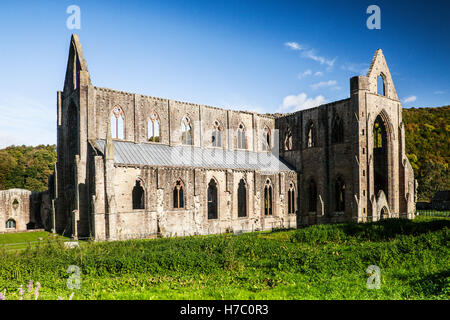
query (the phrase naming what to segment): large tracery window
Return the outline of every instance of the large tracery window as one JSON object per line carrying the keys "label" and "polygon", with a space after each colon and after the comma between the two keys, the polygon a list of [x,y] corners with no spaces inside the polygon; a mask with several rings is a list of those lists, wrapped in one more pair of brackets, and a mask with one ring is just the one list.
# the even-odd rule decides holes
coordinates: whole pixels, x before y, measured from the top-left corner
{"label": "large tracery window", "polygon": [[271,182],[269,181],[271,180],[267,179],[266,182],[264,189],[264,211],[265,215],[272,215],[273,211],[272,210],[273,206],[273,202],[272,195],[273,195]]}
{"label": "large tracery window", "polygon": [[152,113],[148,122],[148,141],[153,142],[160,142],[160,127],[158,114],[156,112],[152,112]]}
{"label": "large tracery window", "polygon": [[145,193],[142,180],[138,179],[137,179],[134,187],[132,191],[132,195],[133,207],[134,210],[139,209],[145,209]]}
{"label": "large tracery window", "polygon": [[112,137],[116,139],[124,139],[124,114],[122,109],[118,106],[117,106],[113,108],[111,118],[110,117],[111,127]]}
{"label": "large tracery window", "polygon": [[246,184],[244,180],[245,179],[241,179],[238,186],[238,217],[246,217],[247,215],[247,197]]}
{"label": "large tracery window", "polygon": [[174,188],[173,189],[173,207],[176,209],[184,208],[184,185],[180,178],[178,179],[175,184]]}
{"label": "large tracery window", "polygon": [[378,115],[375,120],[373,128],[373,158],[374,178],[374,182],[375,192],[378,196],[379,191],[382,189],[387,198],[388,194],[388,183],[389,179],[388,168],[388,138],[387,127],[384,122],[382,117]]}
{"label": "large tracery window", "polygon": [[339,177],[336,181],[335,186],[335,211],[340,212],[344,212],[345,210],[345,184],[343,180]]}
{"label": "large tracery window", "polygon": [[288,214],[294,214],[295,212],[295,188],[293,183],[292,182],[289,184],[288,197]]}
{"label": "large tracery window", "polygon": [[245,129],[243,125],[244,124],[240,124],[238,128],[237,135],[237,148],[240,149],[245,149],[247,148],[246,144],[246,140]]}
{"label": "large tracery window", "polygon": [[184,117],[182,121],[181,127],[182,139],[182,144],[187,145],[192,145],[192,128],[191,123],[188,117]]}
{"label": "large tracery window", "polygon": [[211,141],[213,147],[221,147],[222,145],[222,136],[220,123],[217,121],[215,121],[212,133]]}
{"label": "large tracery window", "polygon": [[208,219],[217,219],[218,217],[218,201],[217,188],[217,184],[215,180],[211,179],[208,185],[207,195],[208,205]]}

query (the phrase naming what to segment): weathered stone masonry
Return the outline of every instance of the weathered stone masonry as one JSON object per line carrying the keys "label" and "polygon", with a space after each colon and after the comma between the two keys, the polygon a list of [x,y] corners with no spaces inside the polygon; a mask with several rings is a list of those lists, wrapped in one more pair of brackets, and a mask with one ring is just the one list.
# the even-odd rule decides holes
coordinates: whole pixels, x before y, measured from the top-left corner
{"label": "weathered stone masonry", "polygon": [[[99,240],[111,240],[144,237],[219,233],[231,230],[236,232],[344,221],[367,221],[399,216],[412,218],[414,210],[414,181],[413,172],[404,152],[404,130],[401,115],[401,106],[382,52],[378,50],[367,75],[350,78],[350,98],[291,114],[262,114],[229,110],[101,88],[93,87],[78,37],[74,35],[71,40],[64,90],[57,93],[57,135],[58,155],[54,194],[56,231],[69,233],[74,237],[93,237]],[[385,93],[378,94],[377,80],[381,75]],[[189,161],[188,151],[192,151],[192,161],[180,164],[186,157]],[[219,161],[221,154],[234,161]],[[272,160],[279,150],[280,160]],[[157,128],[149,126],[157,121]],[[262,159],[272,164],[267,166]]]}

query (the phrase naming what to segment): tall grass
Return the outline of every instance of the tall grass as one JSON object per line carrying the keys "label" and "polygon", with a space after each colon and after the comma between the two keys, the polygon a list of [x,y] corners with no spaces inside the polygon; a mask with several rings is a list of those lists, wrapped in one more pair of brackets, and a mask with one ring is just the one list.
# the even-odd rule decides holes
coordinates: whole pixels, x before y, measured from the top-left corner
{"label": "tall grass", "polygon": [[[15,292],[21,283],[34,279],[42,284],[41,296],[69,295],[65,282],[69,276],[66,271],[69,265],[78,265],[82,272],[81,289],[75,294],[75,298],[100,299],[223,299],[415,299],[448,299],[450,294],[448,249],[450,218],[421,218],[416,221],[393,219],[367,224],[353,224],[319,225],[296,230],[250,233],[237,236],[228,235],[200,236],[96,243],[87,241],[78,249],[65,249],[61,240],[50,240],[40,246],[15,253],[0,250],[0,291]],[[382,283],[380,290],[370,290],[365,286],[368,275],[364,272],[370,264],[381,267]]]}

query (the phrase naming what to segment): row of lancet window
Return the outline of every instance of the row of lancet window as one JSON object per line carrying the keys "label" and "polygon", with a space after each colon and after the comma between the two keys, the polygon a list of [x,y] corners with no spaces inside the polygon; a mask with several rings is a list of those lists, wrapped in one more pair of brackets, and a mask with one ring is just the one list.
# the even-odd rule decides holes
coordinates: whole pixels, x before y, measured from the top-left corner
{"label": "row of lancet window", "polygon": [[[112,136],[115,139],[124,139],[124,112],[118,105],[112,110],[112,114],[110,119]],[[160,127],[160,120],[158,115],[156,112],[152,112],[148,121],[147,133],[148,137],[147,138],[149,142],[161,142]],[[183,117],[181,124],[181,143],[185,145],[193,145],[193,131],[191,122],[188,117]],[[219,122],[220,121],[215,121],[212,129],[211,140],[211,145],[214,147],[222,147],[222,133],[223,129]],[[237,131],[236,139],[236,145],[238,149],[247,149],[248,145],[244,125],[240,124]],[[271,150],[271,132],[269,128],[265,127],[263,131],[262,140],[262,150],[267,151]]]}
{"label": "row of lancet window", "polygon": [[[331,142],[335,144],[344,142],[344,131],[343,120],[337,115],[333,120],[331,138]],[[317,146],[317,138],[315,126],[313,121],[310,121],[307,126],[306,133],[306,147],[311,148]],[[284,141],[284,150],[289,151],[293,150],[293,141],[292,132],[289,127],[286,131]]]}
{"label": "row of lancet window", "polygon": [[[207,194],[207,201],[208,219],[218,219],[218,191],[217,182],[215,179],[211,179],[208,185]],[[237,204],[238,208],[238,217],[246,217],[247,215],[248,202],[247,185],[245,179],[240,179],[238,186]],[[133,209],[136,210],[145,209],[145,192],[143,183],[141,179],[137,179],[134,187],[132,191],[132,201]],[[181,179],[179,179],[174,183],[172,199],[173,201],[172,205],[173,209],[181,209],[185,208],[185,186]],[[273,189],[271,181],[267,178],[264,188],[264,215],[273,215]],[[289,186],[288,195],[288,214],[295,214],[295,188],[293,183],[291,182]]]}

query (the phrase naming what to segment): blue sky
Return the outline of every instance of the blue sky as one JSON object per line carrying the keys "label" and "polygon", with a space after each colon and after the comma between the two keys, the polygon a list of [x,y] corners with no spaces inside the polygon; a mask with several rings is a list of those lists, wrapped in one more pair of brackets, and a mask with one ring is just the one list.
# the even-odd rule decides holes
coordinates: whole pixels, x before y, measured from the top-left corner
{"label": "blue sky", "polygon": [[[71,32],[79,34],[93,85],[143,94],[228,108],[266,112],[288,112],[349,97],[349,77],[365,73],[377,48],[381,48],[386,58],[400,99],[405,107],[442,106],[450,104],[450,1],[298,1],[165,1],[17,1],[0,4],[0,147],[15,144],[31,145],[56,143],[56,90],[62,90]],[[81,30],[70,30],[66,28],[67,7],[74,4],[81,8]],[[370,30],[366,27],[367,7],[374,4],[381,8],[381,30]]]}

